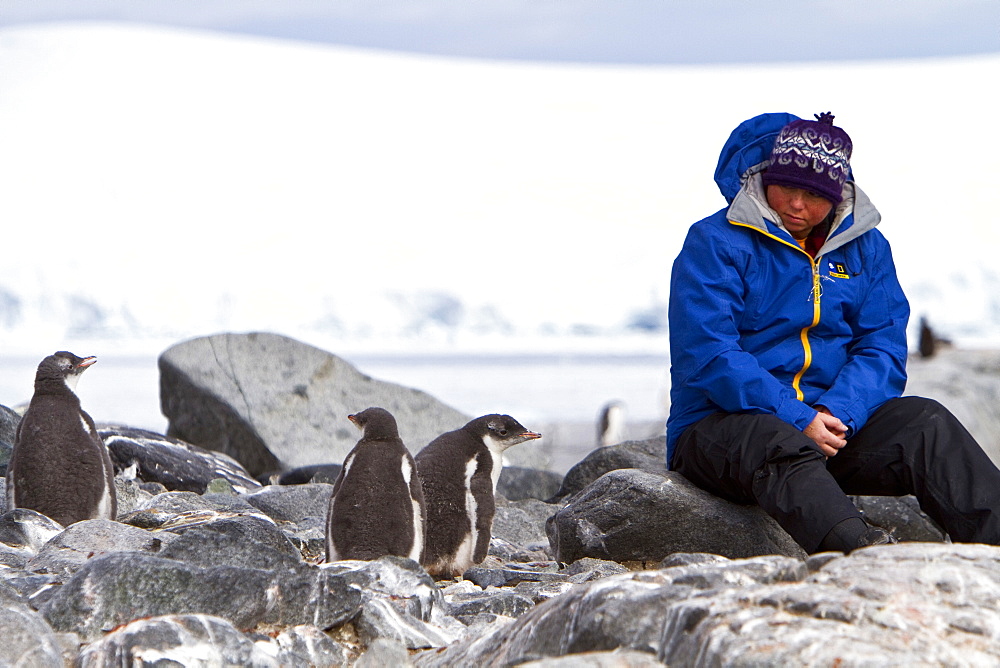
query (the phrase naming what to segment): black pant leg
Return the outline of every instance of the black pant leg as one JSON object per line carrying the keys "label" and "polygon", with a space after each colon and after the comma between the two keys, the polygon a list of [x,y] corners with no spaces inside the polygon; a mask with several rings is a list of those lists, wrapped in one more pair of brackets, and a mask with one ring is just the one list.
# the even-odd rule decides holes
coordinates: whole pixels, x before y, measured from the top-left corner
{"label": "black pant leg", "polygon": [[904,397],[886,402],[869,419],[863,428],[849,440],[848,445],[828,461],[827,468],[847,493],[861,495],[915,495],[924,511],[942,526],[955,541],[1000,544],[1000,472],[971,435],[951,412],[934,400],[918,397]]}
{"label": "black pant leg", "polygon": [[676,446],[670,467],[699,487],[728,500],[739,503],[757,503],[808,552],[814,552],[834,525],[851,517],[861,517],[860,513],[827,470],[824,457],[815,444],[798,429],[772,415],[732,414],[718,413],[702,419],[683,433]]}

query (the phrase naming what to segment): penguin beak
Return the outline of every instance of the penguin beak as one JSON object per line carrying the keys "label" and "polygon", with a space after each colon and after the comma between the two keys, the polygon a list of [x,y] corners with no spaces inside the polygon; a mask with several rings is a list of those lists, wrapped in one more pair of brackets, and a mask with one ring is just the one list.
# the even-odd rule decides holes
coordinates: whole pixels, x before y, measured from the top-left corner
{"label": "penguin beak", "polygon": [[348,419],[356,426],[360,427],[360,426],[357,421],[357,415],[355,414],[350,414],[352,415],[348,415]]}
{"label": "penguin beak", "polygon": [[94,364],[97,360],[96,356],[85,357],[77,366],[77,369],[82,370]]}
{"label": "penguin beak", "polygon": [[538,439],[542,437],[542,434],[528,431],[521,434],[521,438],[525,440],[525,441]]}

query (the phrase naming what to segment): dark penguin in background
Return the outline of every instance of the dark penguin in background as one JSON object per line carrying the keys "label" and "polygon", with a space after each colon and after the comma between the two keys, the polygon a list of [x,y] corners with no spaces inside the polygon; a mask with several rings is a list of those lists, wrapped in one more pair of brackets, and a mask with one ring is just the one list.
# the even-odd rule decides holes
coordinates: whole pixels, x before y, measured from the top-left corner
{"label": "dark penguin in background", "polygon": [[328,511],[326,534],[326,561],[351,559],[371,560],[388,555],[406,557],[419,562],[424,544],[424,499],[412,457],[399,437],[395,419],[387,410],[374,407],[348,417],[363,432],[362,437],[347,456],[334,487]]}
{"label": "dark penguin in background", "polygon": [[495,491],[502,467],[502,454],[507,448],[529,440],[540,438],[540,434],[529,431],[509,415],[490,414],[473,420],[460,429],[442,434],[420,451],[415,458],[424,493],[427,515],[427,536],[422,563],[428,573],[438,579],[447,579],[459,576],[472,566],[483,561],[488,552],[495,509]]}
{"label": "dark penguin in background", "polygon": [[113,468],[107,449],[98,434],[92,419],[83,409],[75,391],[80,374],[96,361],[96,357],[81,358],[69,352],[61,351],[45,358],[38,366],[32,399],[18,427],[7,475],[8,508],[27,508],[43,514],[64,526],[88,519],[116,519],[117,503]]}

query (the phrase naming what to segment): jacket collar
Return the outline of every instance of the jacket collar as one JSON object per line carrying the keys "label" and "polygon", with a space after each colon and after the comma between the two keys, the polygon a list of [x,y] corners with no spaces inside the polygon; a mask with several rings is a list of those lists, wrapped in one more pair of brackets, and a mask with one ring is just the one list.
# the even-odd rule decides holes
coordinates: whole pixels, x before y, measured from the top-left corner
{"label": "jacket collar", "polygon": [[[777,237],[776,232],[794,243],[790,233],[785,229],[778,214],[768,206],[761,174],[767,163],[762,163],[747,170],[742,187],[733,200],[727,212],[727,217],[731,222],[757,229],[766,234]],[[836,208],[829,234],[818,255],[827,253],[862,235],[879,224],[881,216],[868,197],[852,180],[845,184],[845,198]]]}

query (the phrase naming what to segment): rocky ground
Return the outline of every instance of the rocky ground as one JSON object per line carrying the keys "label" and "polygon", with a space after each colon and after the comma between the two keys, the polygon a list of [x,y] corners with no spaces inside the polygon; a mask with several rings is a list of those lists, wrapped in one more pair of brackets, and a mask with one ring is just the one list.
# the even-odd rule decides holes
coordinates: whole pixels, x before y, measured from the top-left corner
{"label": "rocky ground", "polygon": [[[100,431],[118,470],[119,514],[117,521],[94,520],[63,527],[32,511],[18,509],[0,514],[0,665],[242,665],[253,666],[400,665],[433,666],[859,665],[996,665],[1000,659],[1000,547],[952,544],[910,499],[855,498],[870,521],[892,530],[903,543],[809,557],[758,508],[738,506],[713,498],[664,468],[662,437],[597,449],[562,477],[519,461],[504,469],[489,558],[459,579],[435,582],[413,561],[399,558],[322,563],[324,519],[337,460],[302,456],[314,444],[304,435],[292,459],[261,428],[254,401],[279,402],[282,396],[246,400],[238,406],[227,404],[226,419],[233,433],[243,432],[261,470],[248,471],[232,438],[226,455],[188,440],[172,414],[170,437],[106,424]],[[294,341],[238,341],[251,361],[281,349],[271,373],[287,379],[287,394],[325,397],[314,370],[333,368],[323,361],[296,372]],[[184,411],[212,411],[191,397],[210,391],[183,372],[183,351],[174,351],[173,362],[183,375]],[[4,464],[17,414],[0,406],[0,464]],[[304,484],[264,484],[278,479],[271,464]],[[267,420],[305,419],[293,410],[290,418],[268,408]],[[228,359],[230,378],[239,378],[242,361]],[[399,424],[406,423],[405,401],[396,405]],[[302,434],[323,434],[322,418]],[[329,466],[291,471],[288,463]],[[351,382],[330,380],[349,395]],[[379,399],[392,406],[391,387]]]}

